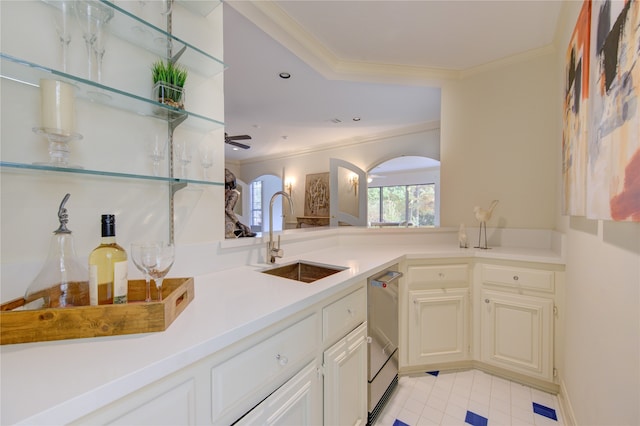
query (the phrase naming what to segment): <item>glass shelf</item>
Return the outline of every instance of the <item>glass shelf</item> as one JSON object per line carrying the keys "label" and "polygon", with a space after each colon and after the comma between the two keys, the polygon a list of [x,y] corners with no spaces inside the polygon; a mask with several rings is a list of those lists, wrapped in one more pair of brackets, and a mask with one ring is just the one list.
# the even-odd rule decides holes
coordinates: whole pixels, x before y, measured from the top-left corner
{"label": "glass shelf", "polygon": [[52,172],[96,176],[100,176],[104,177],[142,180],[178,184],[193,184],[200,185],[223,186],[224,184],[220,182],[198,180],[196,179],[156,176],[128,173],[114,172],[68,167],[59,167],[37,164],[31,164],[0,161],[0,167],[4,169],[11,169],[19,171],[31,171]]}
{"label": "glass shelf", "polygon": [[220,73],[226,68],[225,64],[218,59],[163,30],[139,18],[109,1],[99,0],[115,10],[114,16],[109,22],[108,27],[114,35],[130,43],[141,47],[166,59],[172,59],[167,57],[167,47],[171,46],[174,55],[186,46],[185,52],[180,57],[180,63],[192,71],[205,77],[211,77]]}
{"label": "glass shelf", "polygon": [[76,97],[141,115],[153,117],[178,125],[185,118],[184,127],[206,132],[224,127],[224,123],[214,119],[169,106],[144,97],[129,93],[72,75],[0,53],[0,77],[21,83],[37,87],[41,78],[54,78],[73,85],[77,88]]}
{"label": "glass shelf", "polygon": [[[173,55],[185,48],[185,52],[180,57],[180,63],[196,73],[205,77],[211,77],[224,71],[226,66],[221,60],[182,40],[121,8],[112,2],[105,0],[100,0],[101,3],[114,10],[114,15],[107,27],[111,33],[133,45],[140,47],[166,59],[171,59],[167,54],[167,47],[170,47]],[[220,3],[216,1],[209,2],[191,1],[184,1],[184,6],[191,10],[195,9],[202,14],[209,13]],[[53,7],[58,7],[57,3],[46,3]]]}
{"label": "glass shelf", "polygon": [[206,16],[218,7],[222,2],[217,0],[206,1],[198,0],[177,0],[177,4],[181,5],[192,12],[202,16]]}

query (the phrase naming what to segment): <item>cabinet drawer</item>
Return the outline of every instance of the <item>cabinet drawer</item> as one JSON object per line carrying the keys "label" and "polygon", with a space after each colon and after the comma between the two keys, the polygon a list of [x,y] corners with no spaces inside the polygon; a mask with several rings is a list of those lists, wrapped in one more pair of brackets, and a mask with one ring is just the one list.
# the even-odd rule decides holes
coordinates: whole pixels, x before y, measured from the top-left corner
{"label": "cabinet drawer", "polygon": [[345,335],[366,320],[366,295],[364,287],[356,291],[323,308],[323,343],[331,343]]}
{"label": "cabinet drawer", "polygon": [[483,265],[482,270],[482,279],[484,284],[491,284],[528,289],[549,292],[554,292],[554,273],[550,271],[523,268],[509,267],[494,265]]}
{"label": "cabinet drawer", "polygon": [[315,352],[319,339],[318,332],[317,315],[313,314],[211,369],[212,403],[212,418],[214,424],[229,423],[236,419],[292,376],[301,367],[301,363],[309,361]]}
{"label": "cabinet drawer", "polygon": [[445,265],[423,266],[409,266],[408,271],[408,281],[410,284],[423,283],[427,283],[447,285],[452,284],[467,284],[469,272],[467,264],[463,264],[459,265]]}

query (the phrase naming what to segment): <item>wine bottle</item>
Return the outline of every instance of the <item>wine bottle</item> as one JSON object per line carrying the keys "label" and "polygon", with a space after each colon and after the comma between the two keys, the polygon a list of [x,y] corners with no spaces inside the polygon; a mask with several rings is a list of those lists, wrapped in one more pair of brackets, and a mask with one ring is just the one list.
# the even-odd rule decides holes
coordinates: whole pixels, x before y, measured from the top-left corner
{"label": "wine bottle", "polygon": [[91,305],[116,304],[127,303],[128,277],[128,268],[126,251],[116,243],[115,230],[115,216],[111,214],[107,214],[101,216],[101,234],[102,236],[100,245],[93,250],[89,257],[89,269],[90,299]]}

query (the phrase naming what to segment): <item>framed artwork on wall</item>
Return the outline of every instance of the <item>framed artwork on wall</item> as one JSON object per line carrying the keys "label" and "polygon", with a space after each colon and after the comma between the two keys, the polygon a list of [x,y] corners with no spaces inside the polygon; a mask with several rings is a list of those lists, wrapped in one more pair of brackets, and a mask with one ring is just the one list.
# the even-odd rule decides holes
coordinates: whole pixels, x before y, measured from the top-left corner
{"label": "framed artwork on wall", "polygon": [[307,174],[305,180],[305,197],[304,216],[316,216],[329,217],[329,193],[329,172],[324,173],[312,174]]}
{"label": "framed artwork on wall", "polygon": [[586,182],[588,131],[588,108],[589,92],[590,48],[591,2],[585,0],[579,15],[566,53],[565,70],[565,86],[563,111],[562,162],[563,193],[562,202],[562,213],[569,215],[584,216],[586,212]]}
{"label": "framed artwork on wall", "polygon": [[594,0],[592,4],[590,93],[589,110],[587,188],[587,218],[640,222],[640,2],[636,0],[616,1]]}
{"label": "framed artwork on wall", "polygon": [[640,222],[640,0],[585,0],[577,20],[566,54],[562,149],[562,175],[563,181],[562,214],[584,216],[593,219]]}

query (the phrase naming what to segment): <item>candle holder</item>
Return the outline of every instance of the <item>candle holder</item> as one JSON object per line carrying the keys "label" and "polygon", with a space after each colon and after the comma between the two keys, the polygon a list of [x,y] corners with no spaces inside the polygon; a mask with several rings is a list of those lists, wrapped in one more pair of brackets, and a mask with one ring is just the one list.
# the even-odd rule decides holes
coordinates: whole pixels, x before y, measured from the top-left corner
{"label": "candle holder", "polygon": [[70,167],[79,168],[81,167],[69,164],[69,156],[70,152],[69,143],[74,140],[81,140],[83,136],[75,132],[76,115],[75,102],[75,86],[61,81],[49,79],[40,79],[41,108],[41,126],[32,128],[34,132],[45,135],[49,142],[49,151],[50,161],[46,163],[35,163],[42,165],[48,165],[56,167]]}
{"label": "candle holder", "polygon": [[48,162],[35,162],[36,165],[43,165],[55,167],[74,168],[82,169],[82,167],[78,165],[74,165],[69,163],[70,148],[69,143],[75,140],[81,140],[83,136],[77,133],[73,133],[65,134],[61,129],[55,129],[39,127],[34,127],[33,131],[38,134],[42,134],[46,136],[49,143],[48,150],[50,158]]}

